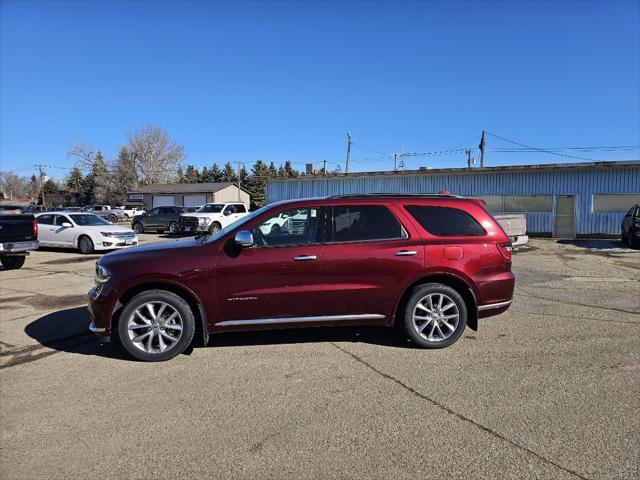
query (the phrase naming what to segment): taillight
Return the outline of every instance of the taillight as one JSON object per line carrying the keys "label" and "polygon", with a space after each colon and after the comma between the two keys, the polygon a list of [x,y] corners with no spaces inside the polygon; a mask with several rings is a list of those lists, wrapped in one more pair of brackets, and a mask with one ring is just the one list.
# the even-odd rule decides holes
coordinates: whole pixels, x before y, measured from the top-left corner
{"label": "taillight", "polygon": [[499,243],[498,242],[497,247],[499,251],[505,260],[509,260],[510,261],[512,257],[512,246],[510,242],[506,242],[504,243]]}
{"label": "taillight", "polygon": [[35,217],[32,221],[32,230],[34,238],[35,239],[37,239],[38,235],[38,225],[36,220]]}

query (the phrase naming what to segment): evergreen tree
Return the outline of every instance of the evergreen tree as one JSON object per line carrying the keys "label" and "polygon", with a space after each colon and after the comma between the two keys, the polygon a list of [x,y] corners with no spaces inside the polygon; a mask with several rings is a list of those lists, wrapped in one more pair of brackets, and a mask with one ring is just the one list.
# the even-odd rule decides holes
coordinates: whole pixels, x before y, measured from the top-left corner
{"label": "evergreen tree", "polygon": [[127,194],[136,188],[138,180],[134,165],[127,147],[121,146],[118,156],[113,167],[112,180],[110,187],[110,191],[109,200],[116,204],[121,204],[126,203]]}
{"label": "evergreen tree", "polygon": [[28,195],[29,195],[33,198],[37,198],[38,197],[40,185],[36,176],[37,175],[32,175],[27,185],[26,191]]}
{"label": "evergreen tree", "polygon": [[216,162],[215,162],[210,170],[210,173],[212,178],[212,182],[222,182],[223,175],[222,171]]}
{"label": "evergreen tree", "polygon": [[202,183],[210,183],[214,181],[211,172],[207,166],[205,165],[202,169],[201,173],[200,174],[200,179]]}
{"label": "evergreen tree", "polygon": [[227,162],[224,167],[222,174],[221,180],[222,182],[226,182],[237,183],[238,179],[238,178],[231,163],[232,162]]}
{"label": "evergreen tree", "polygon": [[78,167],[74,167],[70,172],[67,180],[66,185],[68,189],[75,193],[79,193],[83,185],[84,176]]}
{"label": "evergreen tree", "polygon": [[200,183],[200,174],[197,168],[198,167],[196,167],[192,165],[188,165],[185,174],[185,183]]}
{"label": "evergreen tree", "polygon": [[294,178],[298,176],[299,176],[299,172],[295,170],[292,166],[291,162],[287,160],[286,162],[285,160],[284,166],[285,176],[290,178]]}
{"label": "evergreen tree", "polygon": [[269,163],[268,170],[268,176],[271,178],[273,178],[277,176],[278,175],[278,171],[273,161]]}
{"label": "evergreen tree", "polygon": [[[251,208],[258,208],[264,206],[265,202],[265,191],[266,179],[263,177],[268,177],[270,174],[270,170],[271,164],[269,167],[261,160],[257,160],[252,167],[252,178],[249,178],[245,186],[251,197]],[[275,170],[275,166],[272,162],[273,170]]]}
{"label": "evergreen tree", "polygon": [[93,162],[90,175],[91,179],[91,198],[93,203],[104,203],[109,195],[109,179],[107,167],[103,156],[100,151],[98,151]]}
{"label": "evergreen tree", "polygon": [[43,190],[45,194],[54,194],[58,193],[58,186],[55,181],[51,180],[53,179],[48,179],[43,185]]}
{"label": "evergreen tree", "polygon": [[185,180],[184,172],[182,167],[180,166],[177,171],[176,176],[177,183],[186,183]]}

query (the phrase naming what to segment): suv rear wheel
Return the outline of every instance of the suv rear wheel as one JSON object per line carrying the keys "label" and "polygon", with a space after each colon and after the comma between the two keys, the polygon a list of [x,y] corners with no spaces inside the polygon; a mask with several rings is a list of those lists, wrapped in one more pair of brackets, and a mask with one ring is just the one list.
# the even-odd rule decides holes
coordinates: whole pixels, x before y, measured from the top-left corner
{"label": "suv rear wheel", "polygon": [[122,312],[118,326],[118,336],[122,345],[131,355],[140,360],[147,361],[163,361],[171,359],[181,353],[190,345],[194,335],[195,323],[193,313],[187,302],[176,294],[162,290],[150,290],[139,294],[129,301]]}
{"label": "suv rear wheel", "polygon": [[467,320],[467,312],[466,305],[461,295],[454,289],[447,285],[434,283],[419,285],[413,289],[407,303],[404,315],[404,329],[409,338],[419,346],[425,348],[442,348],[450,345],[457,341],[465,329]]}

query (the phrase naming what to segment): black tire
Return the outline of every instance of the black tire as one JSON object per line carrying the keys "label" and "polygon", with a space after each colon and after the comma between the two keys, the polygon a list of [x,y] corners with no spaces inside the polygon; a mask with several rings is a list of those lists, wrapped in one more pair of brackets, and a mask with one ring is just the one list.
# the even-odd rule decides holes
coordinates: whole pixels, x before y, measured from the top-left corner
{"label": "black tire", "polygon": [[118,219],[119,218],[115,215],[109,215],[107,220],[113,223],[117,223]]}
{"label": "black tire", "polygon": [[178,232],[178,224],[175,222],[170,222],[169,225],[169,232],[173,235],[177,234]]}
{"label": "black tire", "polygon": [[137,233],[135,234],[140,234],[144,233],[144,227],[142,223],[139,222],[135,222],[133,226],[133,230]]}
{"label": "black tire", "polygon": [[640,249],[640,239],[633,230],[630,230],[629,233],[628,240],[628,244],[630,248],[635,249]]}
{"label": "black tire", "polygon": [[209,233],[213,235],[214,234],[218,233],[221,229],[221,227],[220,223],[216,222],[213,222],[209,229]]}
{"label": "black tire", "polygon": [[279,235],[281,232],[281,228],[280,226],[276,224],[277,225],[273,225],[270,231],[270,235]]}
{"label": "black tire", "polygon": [[26,256],[0,256],[0,262],[5,269],[8,270],[19,269],[23,266],[25,262]]}
{"label": "black tire", "polygon": [[[191,344],[195,330],[195,321],[193,313],[187,302],[182,298],[174,293],[162,290],[148,290],[137,295],[128,302],[121,313],[117,329],[119,342],[132,356],[139,360],[150,362],[166,361],[185,351]],[[182,332],[178,341],[169,349],[163,352],[146,352],[137,347],[129,335],[128,324],[136,309],[150,302],[163,302],[172,307],[180,316],[182,320]],[[156,337],[160,339],[160,333],[155,333]],[[145,333],[143,328],[141,333]]]}
{"label": "black tire", "polygon": [[81,236],[78,240],[78,247],[79,251],[83,254],[90,254],[94,252],[94,245],[92,241],[89,237],[85,236]]}
{"label": "black tire", "polygon": [[[456,342],[462,334],[466,326],[468,316],[465,302],[461,295],[454,289],[447,285],[435,283],[417,285],[411,292],[403,313],[402,326],[406,335],[419,347],[433,349],[446,347]],[[446,328],[444,324],[439,322],[432,328],[433,320],[425,320],[426,326],[424,330],[431,329],[426,335],[417,331],[424,324],[416,325],[413,317],[414,311],[423,311],[416,305],[431,295],[433,298],[444,298],[452,301],[456,308],[450,307],[448,312],[440,312],[446,322],[454,328],[455,319],[446,318],[457,311],[458,321],[453,330]],[[446,332],[447,336],[437,341],[433,335],[437,332],[433,329],[437,328],[442,332]],[[425,318],[432,317],[425,310]],[[443,302],[443,307],[447,306]],[[430,336],[434,339],[426,338]]]}

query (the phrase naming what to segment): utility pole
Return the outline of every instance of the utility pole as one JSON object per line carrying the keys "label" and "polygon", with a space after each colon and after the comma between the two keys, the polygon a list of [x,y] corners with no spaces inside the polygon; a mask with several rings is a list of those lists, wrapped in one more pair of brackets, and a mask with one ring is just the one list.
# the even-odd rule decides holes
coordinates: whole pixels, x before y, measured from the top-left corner
{"label": "utility pole", "polygon": [[[34,168],[38,168],[39,172],[39,185],[38,198],[42,193],[42,204],[44,207],[45,203],[45,196],[43,187],[44,169],[45,165],[41,164],[36,164],[38,165],[33,165]],[[36,203],[37,205],[37,201],[36,199]]]}
{"label": "utility pole", "polygon": [[472,154],[473,150],[471,149],[466,149],[465,152],[467,155],[467,157],[468,167],[471,168],[474,166],[475,166],[475,159],[474,159]]}
{"label": "utility pole", "polygon": [[484,167],[484,158],[486,141],[485,140],[485,132],[483,129],[481,139],[479,146],[481,154],[480,163],[480,168]]}
{"label": "utility pole", "polygon": [[348,139],[347,145],[346,164],[345,169],[345,173],[349,173],[349,167],[350,151],[352,140],[351,132],[347,132],[347,141]]}
{"label": "utility pole", "polygon": [[323,175],[326,175],[327,173],[326,166],[327,164],[327,160],[323,160]]}
{"label": "utility pole", "polygon": [[[393,153],[394,163],[393,172],[397,171],[399,167],[400,166],[404,168],[404,161],[402,160],[405,155],[403,151],[399,153]],[[400,160],[400,165],[398,164],[398,160]]]}
{"label": "utility pole", "polygon": [[239,161],[235,161],[237,168],[238,186],[237,184],[238,190],[238,202],[242,201],[241,200],[241,175],[240,177],[241,169],[241,165],[244,165],[244,162]]}

